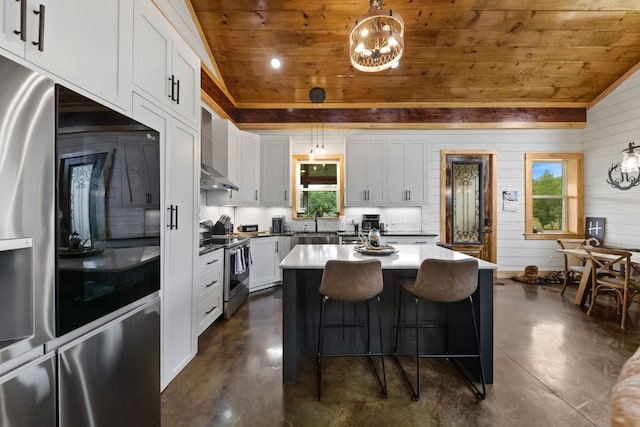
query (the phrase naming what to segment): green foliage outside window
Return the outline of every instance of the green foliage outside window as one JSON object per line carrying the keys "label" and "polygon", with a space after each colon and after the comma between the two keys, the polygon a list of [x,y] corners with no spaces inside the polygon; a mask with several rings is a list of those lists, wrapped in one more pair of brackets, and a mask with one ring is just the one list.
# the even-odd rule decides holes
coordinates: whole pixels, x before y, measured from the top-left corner
{"label": "green foliage outside window", "polygon": [[533,217],[534,227],[544,230],[561,230],[564,228],[563,213],[563,176],[554,176],[550,170],[545,170],[538,178],[533,179],[532,185],[533,193]]}
{"label": "green foliage outside window", "polygon": [[310,191],[308,194],[308,203],[306,207],[306,216],[313,217],[317,216],[320,217],[326,216],[331,217],[335,217],[339,215],[337,204],[336,191]]}

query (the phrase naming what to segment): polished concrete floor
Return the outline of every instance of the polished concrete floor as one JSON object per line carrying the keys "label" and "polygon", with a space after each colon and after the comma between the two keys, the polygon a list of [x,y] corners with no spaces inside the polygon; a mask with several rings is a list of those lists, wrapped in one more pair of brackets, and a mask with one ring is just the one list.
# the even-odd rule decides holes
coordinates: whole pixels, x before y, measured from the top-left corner
{"label": "polished concrete floor", "polygon": [[494,287],[495,307],[494,385],[488,386],[488,399],[479,402],[447,361],[423,360],[422,395],[418,402],[412,401],[398,370],[391,359],[387,358],[388,399],[380,398],[375,380],[364,358],[332,358],[323,363],[323,400],[315,401],[315,367],[313,358],[305,357],[301,361],[298,383],[284,386],[281,381],[281,310],[280,287],[252,294],[249,299],[229,321],[219,319],[199,337],[199,354],[174,380],[162,394],[162,426],[525,426],[608,426],[610,391],[623,364],[640,344],[640,304],[634,303],[627,329],[622,332],[613,306],[606,297],[599,300],[592,316],[573,304],[574,288],[560,297],[558,285],[526,285],[508,280],[500,280],[502,284]]}

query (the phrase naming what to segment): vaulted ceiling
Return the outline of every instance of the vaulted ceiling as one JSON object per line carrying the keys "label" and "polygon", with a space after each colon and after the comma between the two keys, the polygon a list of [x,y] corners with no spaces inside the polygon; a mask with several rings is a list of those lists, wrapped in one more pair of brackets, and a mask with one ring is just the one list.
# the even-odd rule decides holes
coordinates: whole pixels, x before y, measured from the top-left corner
{"label": "vaulted ceiling", "polygon": [[[640,0],[385,0],[384,7],[400,14],[405,22],[405,51],[398,68],[372,73],[357,71],[349,62],[348,34],[356,19],[370,9],[368,0],[190,0],[197,20],[211,51],[219,79],[203,72],[203,88],[225,111],[227,115],[246,127],[268,127],[270,123],[345,123],[373,127],[405,123],[413,127],[470,126],[579,127],[584,124],[587,108],[638,67],[640,60]],[[326,101],[320,105],[309,102],[309,89],[322,86],[326,92]],[[282,61],[281,69],[274,69],[268,64],[274,56]]]}

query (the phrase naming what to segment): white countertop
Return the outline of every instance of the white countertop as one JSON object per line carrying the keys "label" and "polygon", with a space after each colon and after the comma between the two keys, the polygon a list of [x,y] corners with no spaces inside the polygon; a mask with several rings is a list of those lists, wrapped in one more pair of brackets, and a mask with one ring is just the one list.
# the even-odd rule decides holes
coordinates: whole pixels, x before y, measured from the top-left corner
{"label": "white countertop", "polygon": [[[393,245],[399,252],[386,256],[373,256],[365,255],[355,252],[353,245],[323,245],[315,244],[303,245],[297,244],[289,253],[279,265],[284,269],[323,269],[328,260],[347,260],[380,259],[383,269],[417,269],[422,261],[427,258],[449,260],[455,260],[471,258],[467,255],[434,245]],[[479,259],[479,269],[497,269],[498,265]]]}
{"label": "white countertop", "polygon": [[77,271],[84,270],[112,272],[122,271],[137,267],[160,257],[160,246],[143,246],[145,247],[121,248],[108,248],[101,252],[91,256],[72,258],[60,258],[58,262],[60,270],[73,270]]}

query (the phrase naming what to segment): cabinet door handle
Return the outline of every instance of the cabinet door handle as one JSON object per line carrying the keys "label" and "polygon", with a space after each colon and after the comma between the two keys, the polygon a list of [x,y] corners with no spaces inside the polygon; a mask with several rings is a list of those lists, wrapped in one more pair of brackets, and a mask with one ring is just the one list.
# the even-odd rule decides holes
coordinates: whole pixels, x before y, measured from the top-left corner
{"label": "cabinet door handle", "polygon": [[408,200],[411,200],[411,192],[412,191],[408,190]]}
{"label": "cabinet door handle", "polygon": [[276,242],[275,248],[275,252],[278,253],[279,251],[279,242]]}
{"label": "cabinet door handle", "polygon": [[147,191],[146,196],[146,202],[149,203],[152,201],[151,198],[151,193],[148,193]]}
{"label": "cabinet door handle", "polygon": [[176,100],[175,100],[177,105],[181,104],[180,103],[180,81],[178,78],[176,81]]}
{"label": "cabinet door handle", "polygon": [[255,190],[254,199],[255,200],[257,201],[258,199],[258,190]]}
{"label": "cabinet door handle", "polygon": [[217,280],[215,280],[210,283],[206,285],[206,288],[208,288],[212,286],[219,281]]}
{"label": "cabinet door handle", "polygon": [[171,230],[173,229],[173,205],[169,205],[171,206],[166,209],[169,211],[169,223],[167,226],[168,229]]}
{"label": "cabinet door handle", "polygon": [[218,259],[215,259],[211,261],[206,263],[208,265],[210,265],[216,262],[218,262]]}
{"label": "cabinet door handle", "polygon": [[174,75],[170,75],[172,76],[169,78],[168,79],[170,83],[170,92],[169,96],[168,96],[171,101],[175,101],[174,95],[175,85],[175,77]]}
{"label": "cabinet door handle", "polygon": [[26,0],[15,0],[20,3],[20,30],[14,30],[14,34],[19,35],[21,41],[26,41],[27,37],[26,36],[26,24],[27,16],[26,18],[27,10],[27,4]]}
{"label": "cabinet door handle", "polygon": [[216,307],[217,306],[213,306],[212,308],[205,312],[205,315],[207,315],[211,313]]}
{"label": "cabinet door handle", "polygon": [[178,230],[178,226],[179,222],[178,217],[178,205],[176,205],[175,208],[175,230]]}
{"label": "cabinet door handle", "polygon": [[45,21],[45,5],[40,4],[38,10],[34,10],[33,13],[39,16],[39,22],[38,39],[37,43],[36,41],[32,42],[33,45],[38,47],[38,50],[42,52],[44,49],[44,43]]}
{"label": "cabinet door handle", "polygon": [[284,190],[284,201],[287,201],[287,190]]}

